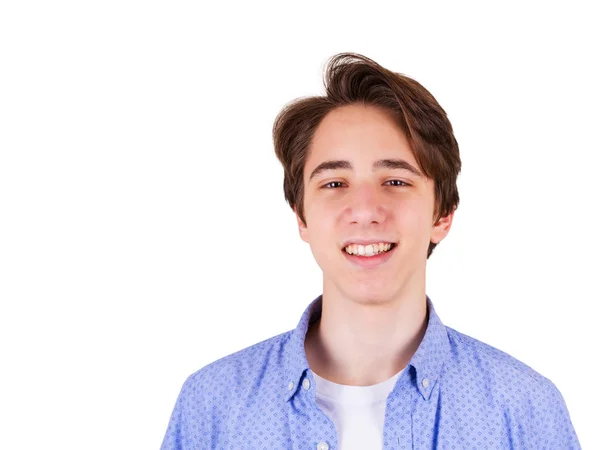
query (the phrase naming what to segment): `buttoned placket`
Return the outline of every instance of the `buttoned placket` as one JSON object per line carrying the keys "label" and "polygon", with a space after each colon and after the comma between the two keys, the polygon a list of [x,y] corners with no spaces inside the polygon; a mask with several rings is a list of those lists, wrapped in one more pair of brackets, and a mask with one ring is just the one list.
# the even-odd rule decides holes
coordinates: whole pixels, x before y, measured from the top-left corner
{"label": "buttoned placket", "polygon": [[[336,432],[335,425],[327,415],[320,409],[316,403],[316,397],[315,384],[309,370],[306,370],[301,380],[301,386],[289,400],[289,408],[288,415],[290,422],[290,431],[294,449],[338,450],[338,440]],[[298,414],[291,413],[294,409],[302,413],[301,417],[307,417],[310,422],[304,423],[298,423]],[[292,380],[288,380],[288,391],[293,391],[296,385]],[[311,430],[307,433],[296,433],[295,429]],[[330,431],[325,433],[320,430],[327,427]],[[325,424],[329,425],[326,427],[322,426]]]}

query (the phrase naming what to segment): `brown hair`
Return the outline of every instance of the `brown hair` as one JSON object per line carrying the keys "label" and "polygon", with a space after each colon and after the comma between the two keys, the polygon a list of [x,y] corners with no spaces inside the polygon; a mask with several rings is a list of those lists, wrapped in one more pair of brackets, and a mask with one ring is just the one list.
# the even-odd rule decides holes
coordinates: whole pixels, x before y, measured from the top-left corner
{"label": "brown hair", "polygon": [[[300,219],[306,225],[303,202],[304,198],[304,167],[315,130],[324,117],[335,108],[355,103],[376,106],[391,112],[406,135],[416,160],[425,176],[434,180],[436,222],[456,209],[460,201],[456,181],[461,168],[459,149],[450,123],[445,112],[429,91],[416,81],[402,74],[391,72],[365,56],[352,53],[340,53],[329,59],[324,74],[325,95],[297,99],[286,105],[276,117],[273,128],[274,150],[284,169],[284,193],[286,201],[296,210]],[[428,258],[437,244],[430,242]]]}

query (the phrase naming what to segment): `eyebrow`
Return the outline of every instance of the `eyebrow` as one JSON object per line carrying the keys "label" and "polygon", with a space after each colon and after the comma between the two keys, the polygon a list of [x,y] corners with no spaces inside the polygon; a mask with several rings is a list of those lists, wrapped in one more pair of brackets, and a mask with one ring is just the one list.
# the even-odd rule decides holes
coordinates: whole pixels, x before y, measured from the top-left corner
{"label": "eyebrow", "polygon": [[[408,171],[419,177],[423,177],[420,171],[407,161],[400,159],[384,159],[373,162],[373,170],[382,169],[399,169]],[[309,178],[309,181],[321,173],[329,170],[344,169],[353,170],[352,164],[346,160],[328,160],[330,161],[325,161],[318,165],[312,172]]]}

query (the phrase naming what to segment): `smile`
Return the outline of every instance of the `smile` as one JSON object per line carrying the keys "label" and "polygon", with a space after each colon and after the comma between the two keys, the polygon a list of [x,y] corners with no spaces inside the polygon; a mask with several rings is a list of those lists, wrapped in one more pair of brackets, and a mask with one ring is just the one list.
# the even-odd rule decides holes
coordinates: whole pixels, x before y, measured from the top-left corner
{"label": "smile", "polygon": [[380,253],[386,252],[392,249],[395,244],[381,242],[379,243],[370,244],[366,245],[356,244],[351,244],[345,247],[344,250],[347,254],[356,255],[371,257]]}
{"label": "smile", "polygon": [[[370,250],[364,247],[373,247],[373,245],[361,246],[357,244],[352,244],[342,249],[342,252],[348,261],[359,268],[368,269],[377,267],[389,260],[393,255],[397,246],[397,244],[386,243],[380,251],[377,243],[377,251],[373,248]],[[361,249],[352,247],[363,247],[364,254],[360,254]]]}

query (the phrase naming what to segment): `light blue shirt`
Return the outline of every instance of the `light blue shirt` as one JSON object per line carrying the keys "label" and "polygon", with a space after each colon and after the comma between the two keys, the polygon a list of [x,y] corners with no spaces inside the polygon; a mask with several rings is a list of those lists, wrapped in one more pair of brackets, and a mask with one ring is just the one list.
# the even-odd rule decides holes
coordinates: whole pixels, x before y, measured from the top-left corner
{"label": "light blue shirt", "polygon": [[[428,327],[419,347],[387,398],[383,435],[384,449],[495,449],[560,450],[581,448],[562,395],[552,382],[515,358],[495,348],[443,325],[428,296]],[[339,450],[335,426],[317,405],[315,399],[315,380],[306,358],[304,341],[309,325],[321,316],[322,299],[320,295],[305,310],[296,329],[271,338],[211,363],[187,378],[176,402],[161,450],[206,450],[210,449],[261,450],[285,449],[304,450]]]}

